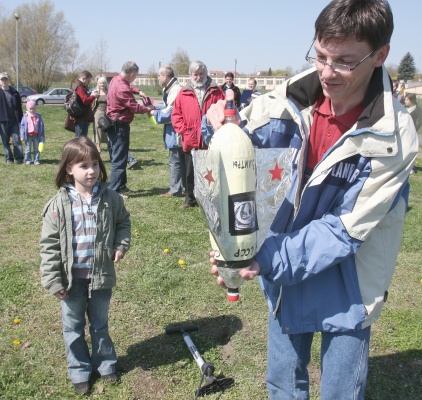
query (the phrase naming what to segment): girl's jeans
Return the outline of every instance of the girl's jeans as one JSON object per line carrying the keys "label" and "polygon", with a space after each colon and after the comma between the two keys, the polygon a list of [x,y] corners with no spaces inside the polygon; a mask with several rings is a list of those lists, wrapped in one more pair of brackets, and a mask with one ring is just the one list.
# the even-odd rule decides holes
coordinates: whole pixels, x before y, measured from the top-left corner
{"label": "girl's jeans", "polygon": [[[115,373],[115,367],[117,358],[114,346],[108,332],[108,314],[112,290],[108,289],[91,291],[91,298],[88,298],[90,280],[86,279],[74,279],[73,284],[69,293],[69,298],[61,301],[62,309],[63,334],[68,364],[68,373],[72,383],[89,382],[92,373],[95,372],[102,376]],[[91,339],[92,353],[90,357],[88,346],[85,337],[85,313],[87,314],[90,325],[89,330]]]}
{"label": "girl's jeans", "polygon": [[39,163],[40,155],[38,148],[39,143],[39,139],[38,136],[27,136],[26,140],[25,155],[25,162],[32,162],[31,150],[31,146],[33,147],[34,157],[34,161],[37,165]]}
{"label": "girl's jeans", "polygon": [[[321,332],[321,377],[320,382],[321,400],[344,400],[348,399],[363,400],[367,379],[369,343],[370,337],[370,326],[364,329],[348,332]],[[313,332],[298,334],[283,334],[280,325],[280,312],[276,320],[270,312],[269,319],[268,346],[267,387],[271,400],[288,400],[292,399],[309,400],[309,378],[307,368],[310,358]]]}

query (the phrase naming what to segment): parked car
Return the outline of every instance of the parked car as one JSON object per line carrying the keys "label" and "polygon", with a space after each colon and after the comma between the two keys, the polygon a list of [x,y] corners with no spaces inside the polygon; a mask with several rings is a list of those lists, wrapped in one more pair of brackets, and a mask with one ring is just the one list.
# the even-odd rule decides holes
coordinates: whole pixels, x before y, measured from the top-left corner
{"label": "parked car", "polygon": [[27,100],[34,100],[37,105],[52,104],[63,104],[66,96],[68,94],[72,91],[67,88],[55,88],[45,91],[44,93],[27,96]]}
{"label": "parked car", "polygon": [[25,103],[28,96],[36,94],[37,92],[31,88],[24,86],[17,86],[19,87],[14,87],[19,93],[21,97],[21,101]]}

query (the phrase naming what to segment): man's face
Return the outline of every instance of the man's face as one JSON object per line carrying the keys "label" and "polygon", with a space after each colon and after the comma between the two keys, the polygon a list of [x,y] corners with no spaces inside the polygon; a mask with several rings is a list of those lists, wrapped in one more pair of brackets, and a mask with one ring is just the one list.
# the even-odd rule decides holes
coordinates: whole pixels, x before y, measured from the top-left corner
{"label": "man's face", "polygon": [[163,71],[159,70],[157,75],[158,81],[160,85],[160,86],[165,87],[169,81],[170,80]]}
{"label": "man's face", "polygon": [[[389,45],[385,45],[380,49],[376,51],[355,69],[349,72],[336,72],[328,65],[324,66],[321,62],[316,64],[324,95],[331,99],[333,106],[337,105],[348,109],[347,105],[354,106],[363,100],[375,67],[381,66],[388,54],[389,49]],[[331,41],[328,43],[316,40],[314,45],[316,58],[324,60],[329,64],[333,62],[354,66],[370,53],[372,49],[367,42],[358,41],[354,38],[341,41]]]}
{"label": "man's face", "polygon": [[205,84],[207,78],[207,74],[206,70],[202,69],[198,69],[197,71],[193,72],[190,74],[191,80],[194,86],[201,86]]}
{"label": "man's face", "polygon": [[5,78],[7,77],[1,79],[1,83],[2,87],[6,87],[9,86],[9,78]]}
{"label": "man's face", "polygon": [[256,86],[256,84],[254,80],[249,80],[248,83],[248,88],[251,90],[255,90]]}
{"label": "man's face", "polygon": [[92,77],[81,76],[79,79],[85,86],[89,86],[90,83],[92,79]]}
{"label": "man's face", "polygon": [[230,87],[231,85],[232,87],[233,82],[233,78],[229,76],[228,75],[225,79],[226,81],[226,85]]}
{"label": "man's face", "polygon": [[127,75],[126,74],[125,80],[129,83],[131,83],[136,79],[138,72],[133,72],[131,73]]}

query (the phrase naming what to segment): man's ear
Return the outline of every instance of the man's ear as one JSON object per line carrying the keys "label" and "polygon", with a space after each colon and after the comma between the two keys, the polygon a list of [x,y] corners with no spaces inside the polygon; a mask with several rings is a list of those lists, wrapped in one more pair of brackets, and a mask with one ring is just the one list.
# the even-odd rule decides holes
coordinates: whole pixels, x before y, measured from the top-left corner
{"label": "man's ear", "polygon": [[390,44],[387,44],[383,46],[378,50],[377,50],[375,55],[374,66],[377,67],[383,65],[389,53],[390,49]]}

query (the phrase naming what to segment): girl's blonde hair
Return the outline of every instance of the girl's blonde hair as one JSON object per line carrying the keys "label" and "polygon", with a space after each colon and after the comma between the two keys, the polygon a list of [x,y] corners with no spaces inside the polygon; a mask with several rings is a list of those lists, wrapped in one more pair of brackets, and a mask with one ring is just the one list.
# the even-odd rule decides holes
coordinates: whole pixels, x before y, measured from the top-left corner
{"label": "girl's blonde hair", "polygon": [[63,145],[62,156],[57,174],[56,173],[55,182],[58,189],[64,186],[68,183],[74,183],[73,178],[66,171],[67,167],[72,166],[86,159],[90,159],[94,161],[98,161],[100,169],[98,180],[103,182],[107,182],[107,174],[105,166],[95,145],[88,137],[81,136],[69,140]]}
{"label": "girl's blonde hair", "polygon": [[100,83],[104,83],[105,84],[105,88],[104,90],[107,94],[108,90],[108,86],[107,79],[105,77],[101,76],[97,79],[97,88],[98,92],[99,90]]}

